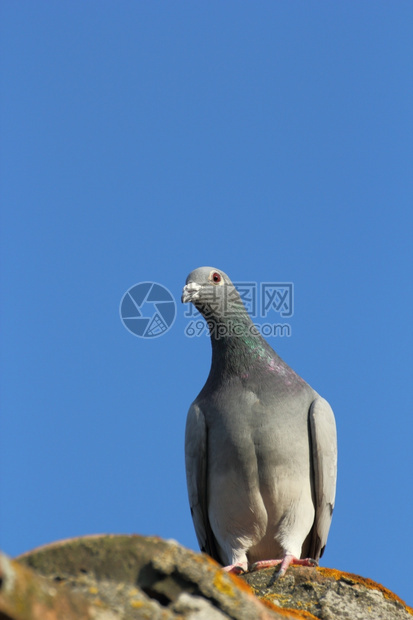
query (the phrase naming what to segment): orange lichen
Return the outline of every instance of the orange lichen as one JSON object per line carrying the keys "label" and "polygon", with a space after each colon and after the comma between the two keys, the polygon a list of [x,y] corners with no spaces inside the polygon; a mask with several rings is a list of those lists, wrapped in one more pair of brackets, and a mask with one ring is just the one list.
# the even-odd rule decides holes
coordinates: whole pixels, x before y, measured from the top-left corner
{"label": "orange lichen", "polygon": [[235,584],[239,589],[252,595],[255,596],[255,593],[253,589],[245,580],[235,574],[231,573],[225,573]]}
{"label": "orange lichen", "polygon": [[332,578],[337,581],[344,579],[352,582],[356,585],[358,584],[370,589],[376,590],[381,592],[385,598],[400,603],[409,613],[413,615],[413,609],[406,605],[406,603],[395,594],[380,584],[369,578],[365,578],[358,575],[341,571],[334,569],[324,568],[322,567],[317,569],[319,573],[328,578]]}
{"label": "orange lichen", "polygon": [[272,610],[278,612],[276,613],[280,615],[289,618],[296,618],[302,620],[319,620],[318,618],[309,612],[303,610],[299,610],[288,608],[284,608],[277,605],[273,604],[269,598],[260,598],[261,603]]}
{"label": "orange lichen", "polygon": [[215,587],[222,593],[227,596],[234,597],[235,595],[234,589],[232,588],[231,584],[226,577],[228,576],[220,571],[217,571],[214,577],[213,582]]}

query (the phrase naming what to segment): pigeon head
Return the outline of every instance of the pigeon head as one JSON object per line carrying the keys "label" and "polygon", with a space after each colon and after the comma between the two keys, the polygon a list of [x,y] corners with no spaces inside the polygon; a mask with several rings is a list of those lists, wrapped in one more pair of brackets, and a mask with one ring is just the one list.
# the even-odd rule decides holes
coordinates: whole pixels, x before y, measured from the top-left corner
{"label": "pigeon head", "polygon": [[245,309],[243,305],[238,292],[227,275],[221,270],[211,267],[200,267],[191,272],[188,276],[182,294],[182,303],[192,302],[206,319],[212,319],[223,320],[226,315],[233,315],[236,311],[241,309],[245,313]]}
{"label": "pigeon head", "polygon": [[189,274],[182,295],[182,302],[192,302],[196,308],[206,320],[212,340],[227,341],[229,337],[235,337],[245,339],[249,342],[257,336],[257,331],[243,303],[237,290],[227,275],[219,269],[211,267],[200,267]]}

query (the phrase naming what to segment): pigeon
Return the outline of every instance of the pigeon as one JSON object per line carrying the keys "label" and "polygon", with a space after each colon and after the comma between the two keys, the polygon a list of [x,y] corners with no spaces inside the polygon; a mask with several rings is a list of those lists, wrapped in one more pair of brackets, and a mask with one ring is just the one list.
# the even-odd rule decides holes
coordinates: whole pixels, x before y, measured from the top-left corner
{"label": "pigeon", "polygon": [[201,267],[189,273],[182,295],[182,302],[192,302],[208,323],[212,348],[212,360],[209,375],[204,386],[190,407],[187,418],[185,436],[185,461],[189,501],[195,529],[200,548],[222,565],[226,571],[237,574],[279,564],[278,578],[283,576],[290,565],[316,566],[326,544],[334,507],[337,469],[337,444],[335,418],[330,405],[283,361],[260,334],[250,317],[234,285],[224,271],[211,267]]}

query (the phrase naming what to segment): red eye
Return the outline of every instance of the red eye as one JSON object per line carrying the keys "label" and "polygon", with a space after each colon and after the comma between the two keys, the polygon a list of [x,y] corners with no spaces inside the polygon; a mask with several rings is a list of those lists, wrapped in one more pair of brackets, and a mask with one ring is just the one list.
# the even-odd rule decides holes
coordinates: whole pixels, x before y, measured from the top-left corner
{"label": "red eye", "polygon": [[221,280],[221,276],[218,272],[214,272],[212,275],[212,281],[215,283],[219,283]]}

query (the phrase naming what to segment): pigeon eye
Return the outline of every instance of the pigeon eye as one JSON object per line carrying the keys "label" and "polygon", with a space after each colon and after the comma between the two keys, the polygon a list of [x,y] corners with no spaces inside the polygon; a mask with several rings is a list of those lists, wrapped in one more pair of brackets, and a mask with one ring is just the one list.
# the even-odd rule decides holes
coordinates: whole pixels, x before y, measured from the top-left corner
{"label": "pigeon eye", "polygon": [[213,272],[211,278],[214,283],[217,284],[221,281],[221,275],[217,272]]}

